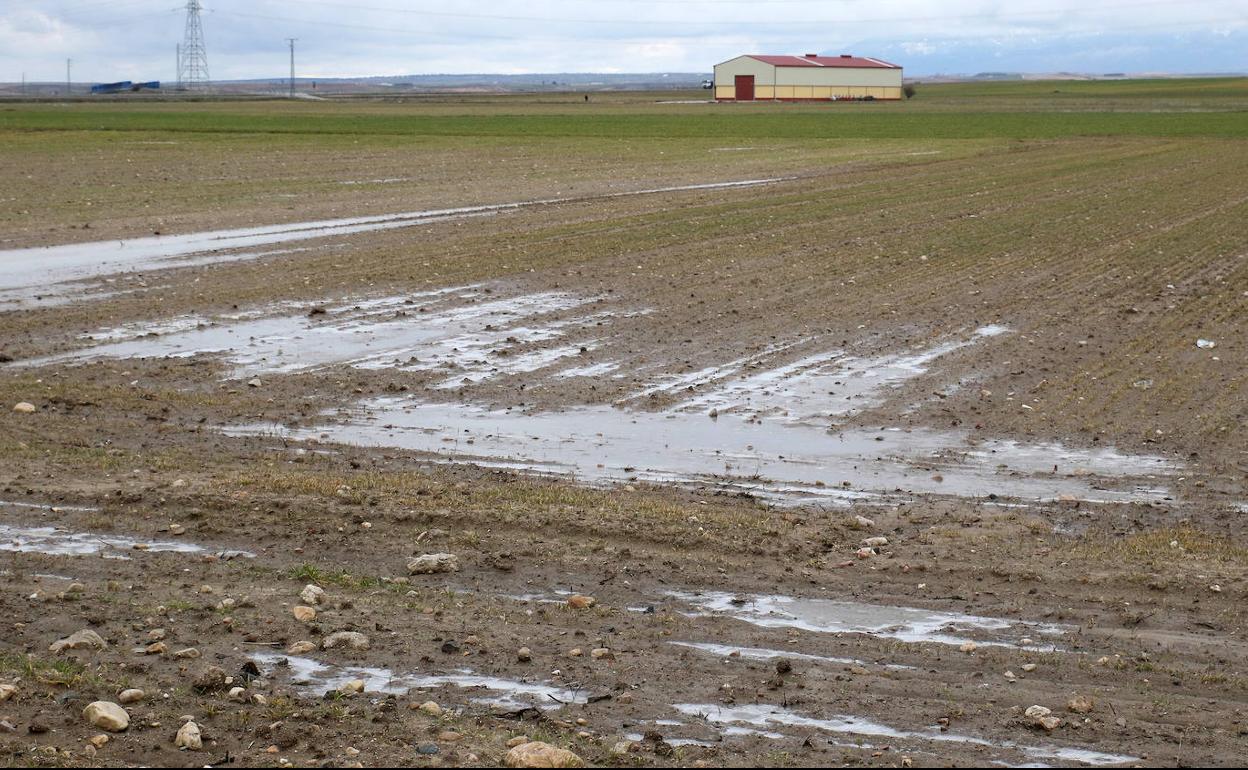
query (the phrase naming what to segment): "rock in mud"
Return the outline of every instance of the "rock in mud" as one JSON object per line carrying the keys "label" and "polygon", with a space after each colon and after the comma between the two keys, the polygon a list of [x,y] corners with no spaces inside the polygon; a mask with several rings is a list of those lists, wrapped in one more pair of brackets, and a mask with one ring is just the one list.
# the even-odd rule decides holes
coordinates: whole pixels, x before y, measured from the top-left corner
{"label": "rock in mud", "polygon": [[90,629],[83,629],[65,638],[56,641],[49,647],[49,651],[58,654],[65,650],[90,649],[103,650],[108,646],[106,641],[97,633]]}
{"label": "rock in mud", "polygon": [[1095,706],[1094,700],[1085,696],[1076,696],[1067,701],[1066,707],[1069,712],[1079,714],[1086,714],[1091,712]]}
{"label": "rock in mud", "polygon": [[0,685],[0,703],[6,702],[18,693],[18,688],[14,685],[10,684]]}
{"label": "rock in mud", "polygon": [[202,737],[200,727],[193,721],[188,721],[178,730],[174,741],[176,746],[181,749],[196,751],[202,749]]}
{"label": "rock in mud", "polygon": [[532,654],[530,648],[526,647],[521,647],[517,652],[517,658],[518,662],[530,662],[532,659]]}
{"label": "rock in mud", "polygon": [[447,553],[423,554],[410,560],[407,565],[408,574],[430,574],[456,572],[460,571],[460,564],[457,556]]}
{"label": "rock in mud", "polygon": [[119,702],[123,704],[129,704],[141,702],[147,696],[142,689],[132,688],[121,691],[118,696]]}
{"label": "rock in mud", "polygon": [[88,705],[83,712],[84,718],[93,725],[101,729],[111,732],[118,732],[125,731],[129,725],[129,716],[125,709],[115,703],[104,701],[97,701]]}
{"label": "rock in mud", "polygon": [[221,668],[214,666],[210,666],[197,675],[192,683],[193,689],[200,693],[204,693],[216,691],[223,689],[226,685],[227,675]]}
{"label": "rock in mud", "polygon": [[880,536],[878,537],[873,537],[867,538],[862,541],[862,545],[866,547],[873,548],[887,546],[889,542],[887,537]]}
{"label": "rock in mud", "polygon": [[32,403],[26,402],[18,402],[13,408],[13,412],[27,414],[36,412],[36,408]]}
{"label": "rock in mud", "polygon": [[196,648],[192,647],[176,651],[173,656],[180,659],[196,659],[200,657],[202,653]]}
{"label": "rock in mud", "polygon": [[353,650],[368,650],[371,644],[370,639],[365,635],[359,632],[343,631],[339,631],[331,634],[324,639],[322,643],[322,649],[328,650],[338,647],[343,647]]}
{"label": "rock in mud", "polygon": [[417,709],[422,712],[435,717],[441,716],[443,710],[436,702],[428,701],[419,705]]}
{"label": "rock in mud", "polygon": [[300,640],[293,643],[286,648],[286,653],[294,655],[302,655],[315,650],[317,646],[314,642],[306,640]]}
{"label": "rock in mud", "polygon": [[358,679],[354,679],[343,684],[338,688],[338,692],[343,695],[348,696],[358,694],[363,692],[365,688],[365,681]]}
{"label": "rock in mud", "polygon": [[1038,727],[1046,731],[1052,731],[1061,725],[1061,719],[1052,715],[1051,709],[1037,705],[1033,705],[1025,710],[1024,715],[1029,721],[1031,725]]}
{"label": "rock in mud", "polygon": [[568,597],[567,604],[571,609],[587,609],[592,607],[596,604],[596,600],[592,597],[578,594]]}
{"label": "rock in mud", "polygon": [[517,746],[509,750],[504,757],[504,765],[513,768],[578,768],[586,766],[584,761],[577,755],[570,751],[556,747],[540,741],[535,741]]}
{"label": "rock in mud", "polygon": [[303,623],[308,623],[314,620],[317,615],[316,610],[308,606],[299,605],[292,608],[292,613],[296,620]]}
{"label": "rock in mud", "polygon": [[321,605],[325,600],[326,593],[323,589],[315,585],[309,584],[304,587],[299,596],[300,600],[305,604],[311,606]]}

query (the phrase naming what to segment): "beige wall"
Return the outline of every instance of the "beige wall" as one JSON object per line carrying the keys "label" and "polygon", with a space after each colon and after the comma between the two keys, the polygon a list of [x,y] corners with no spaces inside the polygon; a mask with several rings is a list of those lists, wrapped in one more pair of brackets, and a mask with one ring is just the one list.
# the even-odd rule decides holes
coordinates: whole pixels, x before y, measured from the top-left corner
{"label": "beige wall", "polygon": [[747,56],[741,56],[715,66],[715,98],[720,99],[735,99],[735,77],[739,75],[755,75],[755,98],[759,100],[780,99],[814,99],[853,98],[871,95],[878,99],[901,99],[902,70],[878,68],[808,67],[776,67]]}
{"label": "beige wall", "polygon": [[735,77],[739,75],[753,75],[755,79],[755,99],[761,98],[758,92],[759,87],[764,85],[771,86],[775,78],[776,67],[747,56],[741,56],[715,66],[714,71],[715,95],[716,99],[735,99]]}

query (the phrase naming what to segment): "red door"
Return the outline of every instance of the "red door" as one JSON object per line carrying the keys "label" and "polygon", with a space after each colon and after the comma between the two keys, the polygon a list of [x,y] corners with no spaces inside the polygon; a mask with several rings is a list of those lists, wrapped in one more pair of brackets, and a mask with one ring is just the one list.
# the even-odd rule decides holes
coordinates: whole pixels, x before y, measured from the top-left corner
{"label": "red door", "polygon": [[755,75],[737,75],[735,78],[735,99],[738,101],[750,101],[754,100]]}

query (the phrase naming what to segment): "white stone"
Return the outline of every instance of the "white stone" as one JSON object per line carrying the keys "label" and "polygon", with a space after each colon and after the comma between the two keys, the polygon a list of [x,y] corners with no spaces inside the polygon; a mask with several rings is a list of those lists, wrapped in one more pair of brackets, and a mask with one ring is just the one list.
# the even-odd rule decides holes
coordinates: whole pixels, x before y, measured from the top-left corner
{"label": "white stone", "polygon": [[129,725],[129,716],[125,709],[115,703],[104,701],[97,701],[88,705],[83,712],[84,718],[90,723],[98,728],[112,732],[118,732],[125,731]]}
{"label": "white stone", "polygon": [[447,553],[423,554],[410,560],[407,565],[408,574],[430,574],[452,572],[456,572],[460,570],[459,560],[455,555]]}
{"label": "white stone", "polygon": [[309,584],[304,587],[299,596],[300,599],[305,605],[314,606],[321,604],[325,598],[325,590],[315,585]]}
{"label": "white stone", "polygon": [[337,647],[345,647],[352,650],[368,650],[371,644],[369,638],[365,635],[358,632],[340,631],[331,634],[324,639],[322,643],[322,649],[328,650]]}
{"label": "white stone", "polygon": [[202,735],[199,727],[194,721],[188,721],[178,730],[175,739],[175,745],[179,748],[193,751],[202,749]]}

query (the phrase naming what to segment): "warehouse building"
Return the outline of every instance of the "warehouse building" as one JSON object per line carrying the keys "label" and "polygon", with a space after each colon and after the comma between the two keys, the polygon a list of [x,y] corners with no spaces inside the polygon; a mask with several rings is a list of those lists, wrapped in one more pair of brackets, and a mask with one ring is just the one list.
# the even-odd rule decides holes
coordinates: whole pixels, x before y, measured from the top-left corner
{"label": "warehouse building", "polygon": [[799,56],[743,55],[716,65],[714,69],[715,98],[720,101],[790,100],[902,99],[902,67],[878,59],[848,55],[830,56],[807,55]]}

